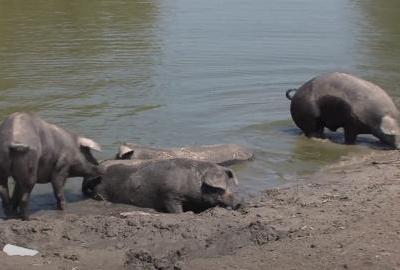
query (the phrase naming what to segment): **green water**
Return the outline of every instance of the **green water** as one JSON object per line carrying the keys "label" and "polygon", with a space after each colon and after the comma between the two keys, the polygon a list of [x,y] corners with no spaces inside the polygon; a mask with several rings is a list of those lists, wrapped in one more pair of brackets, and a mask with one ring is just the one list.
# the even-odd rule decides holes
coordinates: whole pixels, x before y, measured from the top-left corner
{"label": "green water", "polygon": [[[312,172],[347,155],[366,153],[379,146],[366,137],[357,147],[341,145],[342,135],[329,135],[337,143],[308,140],[301,136],[291,120],[289,112],[289,101],[283,96],[286,89],[296,87],[318,74],[337,70],[352,73],[373,81],[384,87],[397,100],[400,93],[400,46],[400,22],[397,18],[400,10],[400,1],[346,0],[254,0],[250,1],[234,0],[153,0],[95,0],[0,0],[0,119],[15,111],[33,111],[50,121],[95,139],[103,146],[104,152],[96,156],[102,159],[113,157],[120,142],[126,141],[163,147],[199,144],[236,143],[246,145],[256,151],[256,161],[236,167],[243,191],[251,192],[295,181],[299,175]],[[39,207],[54,206],[48,185],[38,185],[35,189],[34,203]],[[67,185],[70,200],[79,200],[80,181],[73,179]]]}

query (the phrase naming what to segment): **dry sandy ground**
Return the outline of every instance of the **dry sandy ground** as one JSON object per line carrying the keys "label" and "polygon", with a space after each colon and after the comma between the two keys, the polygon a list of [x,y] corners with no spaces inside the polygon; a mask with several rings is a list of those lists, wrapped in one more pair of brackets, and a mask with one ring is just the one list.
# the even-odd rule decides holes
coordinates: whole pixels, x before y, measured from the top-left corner
{"label": "dry sandy ground", "polygon": [[197,215],[191,213],[177,214],[161,214],[136,211],[129,216],[122,216],[120,212],[136,210],[130,207],[89,200],[76,204],[80,212],[45,211],[34,215],[31,221],[8,220],[0,222],[0,246],[10,243],[39,250],[39,254],[34,257],[10,257],[0,251],[0,269],[192,269],[400,269],[400,155],[398,151],[388,151],[380,154],[343,162],[325,169],[292,187],[267,190],[249,201],[247,205],[236,211],[216,208]]}

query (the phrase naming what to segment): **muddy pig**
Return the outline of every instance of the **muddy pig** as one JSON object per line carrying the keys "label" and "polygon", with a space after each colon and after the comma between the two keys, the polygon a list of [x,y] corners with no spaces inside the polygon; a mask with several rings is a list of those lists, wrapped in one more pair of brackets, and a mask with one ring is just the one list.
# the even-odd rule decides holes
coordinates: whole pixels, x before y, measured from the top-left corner
{"label": "muddy pig", "polygon": [[[291,100],[290,112],[295,123],[304,133],[308,137],[313,137],[324,138],[323,128],[326,127],[332,131],[336,131],[340,127],[344,127],[345,144],[354,144],[358,134],[372,134],[386,144],[395,148],[399,148],[400,144],[400,129],[398,124],[399,116],[399,112],[389,95],[380,87],[372,83],[349,74],[335,72],[318,77],[307,82],[298,89],[291,89],[286,92],[287,98]],[[291,92],[296,92],[292,97]]]}
{"label": "muddy pig", "polygon": [[126,143],[121,145],[119,151],[116,156],[116,159],[160,159],[183,158],[212,162],[224,166],[228,166],[243,161],[254,159],[254,153],[250,150],[242,146],[234,144],[222,144],[214,145],[194,146],[178,148],[155,148],[136,144]]}
{"label": "muddy pig", "polygon": [[[97,143],[90,139],[79,136],[47,122],[35,115],[26,113],[14,113],[5,119],[0,127],[0,193],[5,213],[9,216],[16,214],[19,207],[19,213],[23,219],[28,219],[29,197],[35,183],[44,183],[51,182],[57,202],[58,209],[64,209],[65,203],[63,188],[66,178],[71,177],[98,175],[97,167],[98,163],[91,153],[91,149],[101,151],[100,147]],[[16,183],[11,201],[8,186],[8,176],[12,176]]]}
{"label": "muddy pig", "polygon": [[82,191],[93,198],[119,203],[130,204],[141,207],[150,208],[163,212],[175,213],[179,213],[183,211],[189,211],[199,212],[214,206],[222,206],[235,208],[238,204],[235,199],[231,188],[238,183],[233,171],[228,168],[223,167],[210,162],[198,161],[188,159],[176,158],[178,159],[156,160],[151,160],[140,162],[128,160],[114,160],[102,162],[101,167],[103,172],[100,177],[85,178],[82,185]]}

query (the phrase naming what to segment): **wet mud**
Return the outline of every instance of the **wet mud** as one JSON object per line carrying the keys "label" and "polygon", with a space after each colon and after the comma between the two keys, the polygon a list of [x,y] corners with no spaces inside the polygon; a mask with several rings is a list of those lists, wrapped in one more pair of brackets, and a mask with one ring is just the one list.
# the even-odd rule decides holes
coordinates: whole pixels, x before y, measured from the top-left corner
{"label": "wet mud", "polygon": [[10,220],[0,221],[0,247],[8,243],[38,250],[39,254],[33,257],[8,256],[0,251],[1,269],[285,269],[397,269],[400,265],[400,213],[399,209],[400,201],[400,154],[396,151],[387,151],[383,153],[345,161],[326,168],[292,186],[266,190],[253,197],[237,210],[214,208],[199,214],[188,212],[181,214],[165,214],[145,209],[90,200],[71,204],[65,212],[45,210],[34,213],[30,221]]}

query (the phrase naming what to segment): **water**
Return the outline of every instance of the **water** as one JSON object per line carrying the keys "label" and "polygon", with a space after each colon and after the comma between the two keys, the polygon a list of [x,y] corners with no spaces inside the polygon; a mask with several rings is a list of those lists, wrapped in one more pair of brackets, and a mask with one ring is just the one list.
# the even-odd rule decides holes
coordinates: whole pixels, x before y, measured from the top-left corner
{"label": "water", "polygon": [[[388,0],[383,3],[370,0],[254,0],[250,1],[234,0],[140,0],[90,0],[86,1],[70,0],[46,1],[0,0],[0,118],[16,111],[33,111],[49,121],[93,138],[103,146],[104,151],[96,156],[102,159],[113,157],[119,144],[125,141],[163,147],[199,144],[234,143],[246,145],[256,151],[256,161],[235,167],[242,184],[240,189],[247,193],[254,193],[264,188],[292,183],[304,174],[312,172],[347,155],[366,153],[377,147],[368,137],[356,146],[341,145],[342,135],[329,135],[337,143],[309,140],[300,135],[290,118],[288,101],[284,95],[286,89],[296,87],[318,74],[338,70],[352,73],[373,81],[386,88],[395,99],[399,96],[400,24],[397,19],[400,4],[395,0]],[[36,185],[33,208],[54,208],[54,202],[48,185]],[[80,180],[73,179],[68,182],[67,191],[69,201],[80,200]]]}

